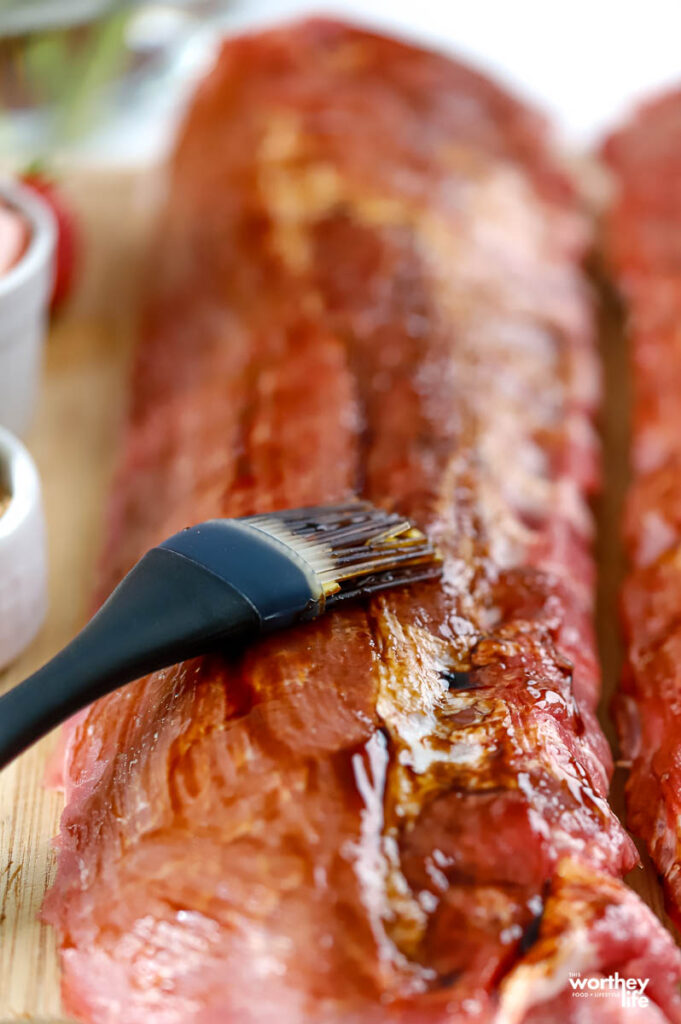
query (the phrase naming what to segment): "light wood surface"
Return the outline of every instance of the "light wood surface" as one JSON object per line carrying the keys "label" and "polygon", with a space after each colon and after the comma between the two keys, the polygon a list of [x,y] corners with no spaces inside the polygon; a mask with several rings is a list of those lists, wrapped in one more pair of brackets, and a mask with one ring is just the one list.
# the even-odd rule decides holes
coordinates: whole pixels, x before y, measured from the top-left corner
{"label": "light wood surface", "polygon": [[[71,183],[71,195],[81,214],[87,257],[82,283],[73,306],[52,331],[47,350],[42,400],[28,443],[41,471],[49,531],[51,608],[46,625],[30,651],[0,679],[0,690],[18,681],[54,653],[77,630],[87,613],[101,538],[106,497],[120,435],[132,334],[131,319],[141,258],[158,201],[158,175],[90,175]],[[55,867],[51,840],[57,832],[62,797],[42,787],[45,765],[55,737],[49,737],[0,775],[0,1024],[20,1020],[55,1023],[62,1020],[57,962],[53,934],[37,920],[37,914]],[[612,739],[607,706],[618,676],[620,656],[615,608],[622,564],[616,528],[626,481],[627,385],[622,339],[611,309],[602,334],[608,399],[603,414],[606,487],[599,511],[598,557],[601,571],[598,616],[599,638],[604,669],[604,726]],[[631,873],[629,881],[663,917],[658,881],[648,862]],[[621,813],[624,770],[617,771],[613,786],[613,802]]]}

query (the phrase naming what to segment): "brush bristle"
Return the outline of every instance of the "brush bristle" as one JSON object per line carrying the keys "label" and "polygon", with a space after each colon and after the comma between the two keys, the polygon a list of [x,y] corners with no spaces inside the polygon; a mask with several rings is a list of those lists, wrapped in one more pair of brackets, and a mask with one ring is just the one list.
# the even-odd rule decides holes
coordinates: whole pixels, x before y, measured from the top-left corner
{"label": "brush bristle", "polygon": [[244,520],[290,546],[306,561],[316,574],[329,601],[349,598],[410,582],[434,578],[441,573],[440,559],[427,537],[401,516],[377,508],[368,502],[356,501],[341,505],[303,508],[250,517]]}

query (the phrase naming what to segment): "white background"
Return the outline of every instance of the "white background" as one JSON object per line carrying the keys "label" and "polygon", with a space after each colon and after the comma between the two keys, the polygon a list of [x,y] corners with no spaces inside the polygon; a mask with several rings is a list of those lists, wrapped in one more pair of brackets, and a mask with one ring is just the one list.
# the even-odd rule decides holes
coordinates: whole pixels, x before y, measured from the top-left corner
{"label": "white background", "polygon": [[473,60],[543,106],[568,140],[587,145],[609,128],[637,100],[672,82],[681,85],[681,0],[571,0],[373,0],[353,0],[347,3],[318,0],[314,4],[291,0],[235,0],[226,22],[233,28],[269,21],[299,12],[331,11],[345,17],[359,17],[394,29]]}

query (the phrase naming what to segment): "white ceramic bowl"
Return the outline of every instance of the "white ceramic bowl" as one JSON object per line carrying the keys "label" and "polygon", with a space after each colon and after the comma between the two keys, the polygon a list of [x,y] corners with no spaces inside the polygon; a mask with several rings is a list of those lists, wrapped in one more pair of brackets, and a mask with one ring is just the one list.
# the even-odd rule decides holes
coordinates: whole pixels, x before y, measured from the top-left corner
{"label": "white ceramic bowl", "polygon": [[0,276],[0,424],[21,435],[27,429],[35,407],[54,271],[56,228],[53,216],[47,204],[27,188],[15,182],[1,182],[0,197],[16,208],[30,222],[31,239],[24,255],[10,270]]}
{"label": "white ceramic bowl", "polygon": [[0,491],[9,494],[9,503],[0,516],[0,671],[16,658],[34,638],[44,620],[47,607],[47,567],[45,529],[39,476],[34,463],[24,446],[7,430],[0,428]]}

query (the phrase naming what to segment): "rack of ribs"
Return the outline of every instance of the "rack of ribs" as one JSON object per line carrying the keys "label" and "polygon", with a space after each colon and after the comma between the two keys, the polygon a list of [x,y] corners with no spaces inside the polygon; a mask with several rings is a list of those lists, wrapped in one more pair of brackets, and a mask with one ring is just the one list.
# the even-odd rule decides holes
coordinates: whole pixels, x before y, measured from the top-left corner
{"label": "rack of ribs", "polygon": [[679,957],[671,938],[620,877],[637,861],[634,847],[607,803],[611,756],[595,716],[600,682],[591,624],[594,578],[588,498],[598,483],[598,451],[592,423],[599,387],[589,292],[580,265],[589,234],[568,182],[555,164],[541,118],[483,77],[450,59],[341,24],[315,20],[227,42],[193,101],[173,159],[169,196],[149,274],[127,440],[114,494],[102,583],[104,595],[148,546],[191,522],[364,496],[415,519],[434,538],[446,561],[443,580],[388,594],[256,646],[236,661],[210,656],[154,674],[94,704],[67,728],[62,773],[66,795],[57,878],[43,912],[59,933],[66,1009],[99,1024],[424,1024],[615,1021],[625,1013],[616,999],[575,999],[570,974],[648,978],[637,1022],[681,1021]]}
{"label": "rack of ribs", "polygon": [[681,403],[681,331],[681,203],[677,186],[681,161],[681,93],[672,93],[648,105],[606,143],[605,155],[614,173],[618,194],[606,227],[607,257],[625,307],[633,381],[631,456],[632,477],[624,521],[624,538],[630,567],[621,598],[627,649],[625,676],[617,708],[621,745],[633,764],[627,787],[629,819],[632,829],[644,838],[665,884],[668,908],[677,924],[681,922],[681,833],[680,828],[681,688],[678,665],[681,648]]}

